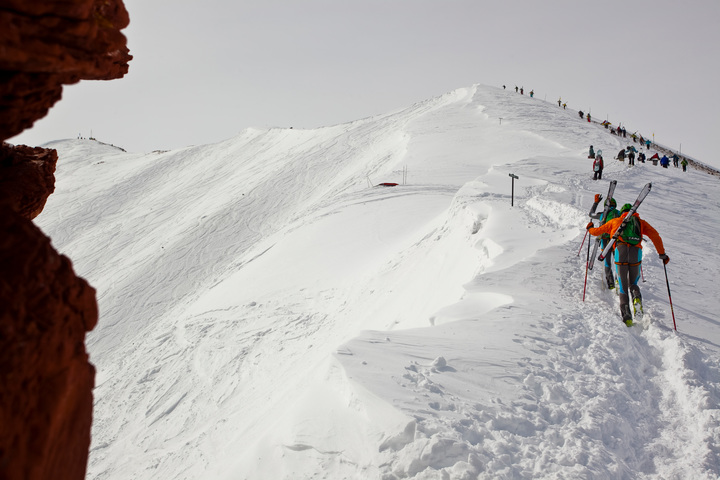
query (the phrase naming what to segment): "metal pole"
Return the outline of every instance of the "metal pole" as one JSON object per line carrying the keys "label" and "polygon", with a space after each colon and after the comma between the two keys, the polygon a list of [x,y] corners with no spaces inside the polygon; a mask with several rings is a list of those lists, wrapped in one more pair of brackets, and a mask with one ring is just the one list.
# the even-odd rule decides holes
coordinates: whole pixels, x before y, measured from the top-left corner
{"label": "metal pole", "polygon": [[584,245],[585,240],[588,234],[588,230],[586,230],[585,235],[582,242],[578,252],[576,256],[580,256],[579,255]]}
{"label": "metal pole", "polygon": [[515,179],[519,179],[519,177],[511,173],[511,174],[508,175],[511,177],[511,207],[514,206],[514,181]]}
{"label": "metal pole", "polygon": [[586,263],[586,268],[584,284],[583,291],[583,302],[585,301],[585,297],[587,281],[588,272],[589,266],[590,250],[590,246],[591,242],[588,242],[587,254]]}
{"label": "metal pole", "polygon": [[668,291],[669,301],[671,309],[671,312],[673,320],[674,330],[677,331],[676,323],[674,313],[671,296],[669,283],[668,279],[666,266],[664,262],[663,263],[664,270],[665,272],[667,289]]}

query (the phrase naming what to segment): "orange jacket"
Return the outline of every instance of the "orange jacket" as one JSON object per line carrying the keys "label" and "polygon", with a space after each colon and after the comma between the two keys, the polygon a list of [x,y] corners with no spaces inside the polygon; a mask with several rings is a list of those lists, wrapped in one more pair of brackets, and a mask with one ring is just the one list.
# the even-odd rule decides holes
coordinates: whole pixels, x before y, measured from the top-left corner
{"label": "orange jacket", "polygon": [[[648,237],[653,243],[658,254],[662,255],[665,254],[664,246],[661,238],[656,230],[648,223],[640,218],[636,212],[634,215],[640,219],[641,230],[641,234]],[[626,216],[628,212],[624,212],[621,216],[611,220],[599,227],[595,228],[591,228],[587,231],[594,236],[598,236],[608,232],[612,236],[619,227],[623,220]],[[618,241],[623,242],[622,237],[618,237]],[[636,245],[642,248],[642,243]]]}

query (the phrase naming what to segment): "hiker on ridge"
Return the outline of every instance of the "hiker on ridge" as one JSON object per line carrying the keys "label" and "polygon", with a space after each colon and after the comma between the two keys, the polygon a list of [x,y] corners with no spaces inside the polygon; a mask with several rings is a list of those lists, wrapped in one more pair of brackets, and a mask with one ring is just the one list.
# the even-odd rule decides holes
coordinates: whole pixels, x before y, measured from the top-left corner
{"label": "hiker on ridge", "polygon": [[598,180],[602,179],[602,173],[604,166],[602,155],[598,153],[595,158],[593,165],[594,176],[593,177],[594,180]]}
{"label": "hiker on ridge", "polygon": [[[616,209],[617,204],[615,198],[610,198],[609,203],[610,207],[606,216],[604,217],[602,212],[595,213],[590,215],[591,218],[599,220],[601,226],[605,224],[609,221],[619,217],[621,212]],[[615,288],[615,282],[612,263],[613,259],[614,247],[604,259],[604,273],[607,287],[611,290]],[[601,241],[600,245],[601,251],[604,251],[610,238],[610,234],[601,234]],[[595,204],[599,203],[600,199],[600,195],[598,193],[595,198]],[[608,200],[606,198],[604,206],[607,205]]]}
{"label": "hiker on ridge", "polygon": [[[647,222],[635,212],[632,217],[618,237],[615,246],[614,259],[617,270],[621,314],[623,322],[629,327],[633,325],[633,313],[638,319],[643,313],[641,292],[637,284],[641,274],[642,252],[642,237],[646,236],[650,239],[664,264],[669,263],[669,258],[665,253],[663,242],[657,231]],[[633,205],[627,203],[620,209],[621,216],[609,221],[599,228],[593,228],[593,221],[587,225],[588,232],[595,237],[606,233],[612,236],[619,227]],[[630,309],[630,294],[633,299],[633,312]]]}
{"label": "hiker on ridge", "polygon": [[590,145],[589,149],[589,153],[588,158],[595,158],[595,153],[593,147],[593,145]]}

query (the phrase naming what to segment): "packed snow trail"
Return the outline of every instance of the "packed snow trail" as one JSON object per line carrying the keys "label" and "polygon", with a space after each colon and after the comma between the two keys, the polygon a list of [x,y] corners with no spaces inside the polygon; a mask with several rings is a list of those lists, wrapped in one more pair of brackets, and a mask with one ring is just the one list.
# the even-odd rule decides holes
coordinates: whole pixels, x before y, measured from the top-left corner
{"label": "packed snow trail", "polygon": [[[508,293],[514,303],[478,317],[473,307],[464,310],[468,318],[434,328],[433,336],[416,332],[371,332],[343,347],[343,358],[351,376],[361,383],[379,383],[377,377],[385,376],[389,384],[382,387],[411,418],[407,428],[390,441],[386,478],[458,478],[577,478],[716,478],[718,470],[718,380],[720,373],[716,363],[664,325],[652,323],[648,331],[627,328],[620,322],[615,296],[602,289],[602,280],[595,282],[588,303],[579,302],[579,291],[566,286],[581,286],[584,269],[566,245],[543,250],[542,256],[558,269],[558,275],[547,275],[548,261],[529,260],[522,267],[482,274],[467,286],[468,297],[483,292]],[[526,198],[523,223],[547,229],[548,224],[531,205],[550,192],[537,191]],[[512,292],[517,285],[533,285],[532,291]],[[550,303],[543,313],[534,313],[543,301]],[[656,307],[647,307],[651,318]],[[444,359],[439,369],[437,359]]]}
{"label": "packed snow trail", "polygon": [[[607,182],[592,182],[587,145],[614,152],[624,144],[602,129],[550,104],[489,87],[471,87],[382,116],[319,130],[248,130],[220,144],[145,155],[129,154],[89,141],[58,141],[57,187],[38,223],[98,291],[101,319],[87,344],[97,371],[93,433],[88,479],[214,478],[273,479],[322,478],[453,478],[716,478],[720,472],[718,419],[720,328],[717,297],[708,291],[720,265],[715,218],[720,202],[715,178],[698,173],[608,161],[604,177],[618,180],[617,204],[632,200],[644,183],[653,182],[653,192],[643,204],[642,216],[660,231],[671,259],[668,269],[680,334],[672,332],[662,267],[651,245],[645,245],[643,296],[649,328],[627,328],[620,322],[616,298],[601,289],[601,273],[592,271],[586,303],[580,302],[585,264],[575,255],[594,193],[605,193]],[[399,182],[407,169],[408,185],[368,189],[368,183]],[[517,174],[514,208],[510,206],[510,173]]]}

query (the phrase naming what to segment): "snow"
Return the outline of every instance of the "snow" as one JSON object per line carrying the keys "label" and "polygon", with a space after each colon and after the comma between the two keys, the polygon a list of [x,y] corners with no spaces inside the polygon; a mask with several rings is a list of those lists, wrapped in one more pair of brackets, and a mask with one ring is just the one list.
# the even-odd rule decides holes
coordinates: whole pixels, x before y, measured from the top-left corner
{"label": "snow", "polygon": [[[60,252],[72,258],[77,272],[97,288],[101,320],[86,342],[97,371],[94,418],[88,473],[90,479],[434,479],[563,478],[716,479],[720,473],[720,303],[714,282],[720,263],[716,242],[720,194],[716,176],[640,163],[632,168],[607,156],[603,181],[593,181],[588,145],[610,153],[629,143],[549,103],[478,84],[388,114],[317,130],[248,130],[222,143],[148,154],[127,153],[91,140],[69,140],[50,143],[59,153],[56,188],[38,222]],[[667,268],[678,332],[674,331],[664,268],[650,242],[645,242],[642,290],[646,319],[630,329],[621,324],[616,296],[602,288],[600,266],[589,272],[586,299],[582,301],[587,241],[581,245],[594,193],[606,193],[609,179],[617,179],[617,204],[632,202],[645,182],[654,187],[638,212],[660,232],[671,260]],[[511,173],[518,176],[511,207]],[[395,187],[377,187],[382,182],[400,183]]]}

